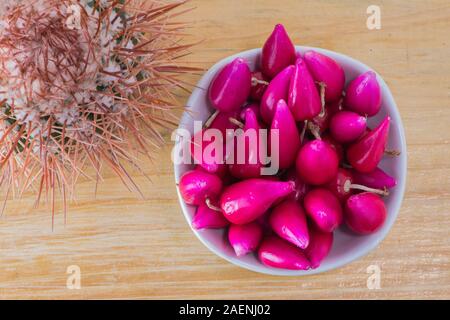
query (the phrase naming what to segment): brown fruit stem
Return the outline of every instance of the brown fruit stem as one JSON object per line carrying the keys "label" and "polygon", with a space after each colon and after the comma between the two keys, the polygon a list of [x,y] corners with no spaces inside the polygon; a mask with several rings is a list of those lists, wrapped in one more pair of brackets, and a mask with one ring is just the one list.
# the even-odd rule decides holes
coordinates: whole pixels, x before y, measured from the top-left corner
{"label": "brown fruit stem", "polygon": [[306,130],[308,126],[308,120],[306,120],[305,119],[304,124],[301,134],[300,139],[301,137],[301,142],[305,141],[304,140],[305,134],[306,134]]}
{"label": "brown fruit stem", "polygon": [[320,131],[319,127],[313,123],[312,122],[308,122],[308,128],[313,135],[317,140],[322,140],[322,139],[319,133]]}
{"label": "brown fruit stem", "polygon": [[229,121],[232,123],[236,125],[240,128],[242,129],[244,128],[244,124],[240,121],[232,117],[231,118],[230,116]]}
{"label": "brown fruit stem", "polygon": [[208,198],[206,198],[205,203],[207,206],[209,208],[214,211],[221,212],[223,211],[218,207],[212,204],[210,199]]}
{"label": "brown fruit stem", "polygon": [[212,123],[220,112],[219,110],[216,110],[207,120],[204,125],[204,128],[208,128],[210,127]]}
{"label": "brown fruit stem", "polygon": [[319,117],[323,117],[325,114],[325,96],[326,84],[322,82],[319,82],[320,90],[321,108],[321,114],[320,112]]}
{"label": "brown fruit stem", "polygon": [[363,185],[356,184],[352,184],[350,180],[347,180],[344,185],[344,190],[345,192],[349,192],[352,189],[360,190],[377,194],[384,196],[388,196],[389,195],[389,191],[386,188],[383,190],[367,187]]}
{"label": "brown fruit stem", "polygon": [[396,150],[385,150],[384,153],[385,155],[394,157],[399,156],[400,156],[401,152],[402,151]]}
{"label": "brown fruit stem", "polygon": [[253,87],[257,86],[259,84],[265,85],[269,85],[269,82],[262,80],[257,79],[256,77],[252,77],[252,78],[251,82]]}

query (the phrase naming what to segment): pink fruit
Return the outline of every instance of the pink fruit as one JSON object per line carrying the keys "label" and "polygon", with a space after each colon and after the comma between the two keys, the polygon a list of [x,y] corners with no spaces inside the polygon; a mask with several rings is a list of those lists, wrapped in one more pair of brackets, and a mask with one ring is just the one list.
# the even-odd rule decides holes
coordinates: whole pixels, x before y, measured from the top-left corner
{"label": "pink fruit", "polygon": [[294,270],[308,270],[310,267],[310,263],[301,250],[287,242],[278,238],[274,236],[271,236],[264,239],[259,249],[258,254],[259,259],[264,265],[272,267],[279,268]]}
{"label": "pink fruit", "polygon": [[261,156],[267,154],[266,145],[262,143],[260,143],[259,134],[260,127],[255,114],[252,109],[246,109],[245,120],[244,133],[236,137],[235,146],[234,159],[233,164],[229,164],[229,171],[234,177],[243,179],[260,177],[261,173],[261,170],[264,165],[264,162]]}
{"label": "pink fruit", "polygon": [[356,140],[363,135],[366,129],[367,124],[367,120],[365,117],[353,112],[347,111],[342,111],[337,113],[331,118],[330,125],[330,130],[331,134],[336,141],[342,143],[348,143]]}
{"label": "pink fruit", "polygon": [[211,123],[207,128],[219,130],[224,138],[224,140],[230,139],[230,138],[235,135],[229,132],[226,131],[231,129],[234,130],[238,128],[236,122],[232,121],[229,120],[232,119],[238,119],[238,118],[240,114],[240,110],[233,110],[235,111],[227,112],[219,112],[212,122]]}
{"label": "pink fruit", "polygon": [[251,78],[252,80],[251,72],[245,60],[240,58],[237,58],[225,66],[217,75],[211,83],[209,90],[209,98],[214,108],[224,112],[228,112],[239,109],[245,102],[249,96],[251,88]]}
{"label": "pink fruit", "polygon": [[344,88],[345,82],[345,74],[343,69],[336,61],[329,57],[320,53],[310,50],[312,51],[307,51],[304,55],[305,62],[315,81],[318,82],[324,83],[326,87],[325,92],[325,100],[328,102],[337,101],[341,96]]}
{"label": "pink fruit", "polygon": [[276,76],[270,83],[263,96],[261,100],[260,109],[262,119],[268,124],[272,123],[272,119],[275,112],[276,105],[280,99],[287,100],[291,78],[294,71],[294,65],[289,65]]}
{"label": "pink fruit", "polygon": [[294,184],[291,182],[285,182],[273,181],[262,179],[247,179],[229,186],[223,191],[220,201],[220,206],[226,218],[231,222],[235,224],[244,224],[253,221],[263,214],[277,201],[287,196],[294,191]]}
{"label": "pink fruit", "polygon": [[327,185],[327,187],[340,201],[345,202],[352,193],[352,189],[346,186],[353,183],[352,178],[353,178],[351,172],[348,170],[343,168],[339,168],[336,176]]}
{"label": "pink fruit", "polygon": [[251,109],[258,120],[259,123],[260,121],[260,109],[259,104],[255,103],[250,103],[244,107],[240,113],[240,119],[245,122],[246,120],[246,116],[248,109]]}
{"label": "pink fruit", "polygon": [[386,147],[390,123],[390,117],[388,116],[383,120],[379,126],[365,135],[347,149],[347,158],[351,166],[356,170],[363,173],[368,173],[375,170],[383,156]]}
{"label": "pink fruit", "polygon": [[324,258],[328,255],[332,247],[333,241],[333,233],[323,232],[313,226],[310,230],[310,242],[309,246],[305,250],[305,254],[310,262],[313,269],[319,267]]}
{"label": "pink fruit", "polygon": [[331,182],[326,185],[327,189],[334,193],[337,198],[342,202],[345,203],[349,196],[353,194],[353,190],[360,190],[374,193],[385,196],[389,194],[386,189],[384,191],[384,186],[379,188],[370,187],[369,185],[354,183],[354,174],[360,174],[353,170],[351,171],[341,168],[339,168],[336,176]]}
{"label": "pink fruit", "polygon": [[299,121],[310,120],[317,116],[321,112],[322,106],[320,97],[313,78],[308,70],[304,61],[302,58],[298,58],[295,67],[290,84],[289,91],[289,106],[296,120]]}
{"label": "pink fruit", "polygon": [[252,222],[247,224],[241,225],[231,225],[229,229],[228,236],[229,241],[235,252],[238,257],[243,256],[247,254],[256,250],[262,240],[263,232],[262,226],[256,222]]}
{"label": "pink fruit", "polygon": [[307,213],[315,223],[316,226],[321,230],[325,232],[333,232],[342,222],[343,218],[342,207],[337,197],[329,190],[322,188],[318,188],[309,192],[305,197],[304,202],[304,206]]}
{"label": "pink fruit", "polygon": [[[226,171],[226,166],[224,162],[225,152],[225,146],[226,140],[231,138],[229,131],[227,134],[227,129],[231,129],[235,130],[238,126],[236,124],[230,121],[230,118],[235,118],[239,115],[237,111],[231,112],[220,112],[216,114],[213,121],[209,125],[209,126],[198,132],[194,136],[191,141],[191,154],[196,163],[208,172],[218,174]],[[215,138],[208,137],[205,133],[207,129],[216,129],[220,131],[222,139],[219,141],[215,141]],[[221,144],[223,153],[220,157],[220,161],[217,161],[215,155],[217,143]],[[205,152],[205,150],[214,150],[211,152]]]}
{"label": "pink fruit", "polygon": [[272,147],[275,143],[271,140],[269,141],[271,148],[271,155],[272,159],[278,156],[279,169],[286,169],[292,166],[295,162],[297,154],[301,144],[300,137],[295,121],[285,101],[283,100],[279,100],[271,125],[271,130],[278,130],[278,155],[274,153]]}
{"label": "pink fruit", "polygon": [[277,24],[272,33],[265,43],[262,50],[261,62],[262,72],[269,78],[273,78],[285,68],[289,65],[294,63],[296,58],[295,48],[284,27],[282,24]]}
{"label": "pink fruit", "polygon": [[321,140],[314,140],[307,143],[301,148],[296,161],[296,168],[300,178],[308,184],[321,185],[329,182],[336,176],[339,162],[336,150],[328,143]]}
{"label": "pink fruit", "polygon": [[379,189],[388,188],[393,188],[397,183],[396,179],[392,177],[385,172],[379,168],[377,168],[373,171],[368,173],[362,173],[355,171],[352,172],[354,179],[355,183],[367,186],[367,187]]}
{"label": "pink fruit", "polygon": [[262,97],[268,86],[269,85],[264,83],[268,80],[264,77],[264,75],[259,71],[257,71],[252,73],[252,88],[251,86],[250,96],[251,100],[258,102],[262,99]]}
{"label": "pink fruit", "polygon": [[307,223],[305,214],[303,209],[299,203],[293,200],[285,200],[274,208],[270,216],[269,220],[271,228],[280,237],[303,249],[309,246],[309,236]]}
{"label": "pink fruit", "polygon": [[222,182],[218,176],[203,171],[197,170],[193,170],[187,172],[183,174],[179,182],[179,190],[182,197],[187,204],[194,205],[200,205],[204,203],[206,199],[214,199],[221,193],[222,189]]}
{"label": "pink fruit", "polygon": [[211,154],[206,155],[205,150],[207,148],[212,147],[218,144],[222,145],[222,149],[224,144],[223,139],[217,141],[213,138],[212,141],[204,141],[205,131],[202,129],[194,135],[192,139],[190,144],[191,152],[192,157],[199,166],[206,171],[212,173],[219,173],[217,172],[222,171],[225,166],[223,162],[224,157],[222,154],[220,157],[220,161],[216,161],[216,150],[217,149],[213,148]]}
{"label": "pink fruit", "polygon": [[326,134],[322,136],[322,140],[327,143],[336,151],[338,158],[339,162],[341,162],[344,158],[344,153],[345,153],[343,145],[339,143],[328,133],[326,133]]}
{"label": "pink fruit", "polygon": [[295,168],[290,168],[287,172],[284,177],[284,181],[291,181],[294,183],[295,187],[295,192],[288,196],[287,199],[292,199],[296,201],[303,201],[304,196],[306,195],[310,188],[309,187],[306,183],[299,178]]}
{"label": "pink fruit", "polygon": [[345,220],[350,229],[359,234],[370,234],[376,232],[383,224],[386,218],[386,207],[381,197],[373,193],[365,192],[364,193],[356,194],[348,198],[345,207]]}
{"label": "pink fruit", "polygon": [[369,71],[355,78],[347,87],[345,101],[345,106],[350,110],[358,113],[364,116],[373,116],[379,112],[381,105],[381,90],[375,72]]}
{"label": "pink fruit", "polygon": [[210,208],[205,204],[200,204],[194,217],[192,221],[193,228],[198,230],[206,228],[223,228],[229,225],[229,221],[224,217],[222,213],[217,211]]}

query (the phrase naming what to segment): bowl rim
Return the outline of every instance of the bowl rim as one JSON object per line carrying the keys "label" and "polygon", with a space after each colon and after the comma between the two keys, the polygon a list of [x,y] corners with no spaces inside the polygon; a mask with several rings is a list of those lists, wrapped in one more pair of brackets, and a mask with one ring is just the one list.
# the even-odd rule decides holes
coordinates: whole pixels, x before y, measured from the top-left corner
{"label": "bowl rim", "polygon": [[[304,52],[309,50],[313,50],[331,57],[332,58],[338,57],[340,61],[344,61],[348,64],[355,65],[365,69],[374,71],[377,75],[380,85],[382,91],[387,95],[389,108],[389,114],[398,127],[398,131],[401,149],[401,153],[397,160],[400,161],[400,175],[397,181],[397,196],[394,202],[392,211],[390,214],[391,218],[386,220],[385,224],[376,239],[363,248],[358,250],[335,263],[322,268],[306,270],[292,270],[272,268],[264,265],[256,266],[245,261],[228,257],[226,254],[210,245],[208,241],[201,235],[201,231],[195,230],[191,224],[192,220],[188,213],[188,206],[182,198],[177,186],[181,175],[180,169],[180,165],[174,164],[174,174],[178,199],[184,216],[191,229],[199,240],[212,252],[223,259],[237,266],[251,271],[269,275],[286,276],[301,276],[318,274],[339,268],[359,259],[376,249],[385,238],[392,228],[398,216],[404,197],[406,185],[407,173],[407,146],[404,128],[397,105],[389,88],[383,78],[372,68],[360,61],[341,53],[316,47],[304,46],[295,46],[297,52]],[[206,71],[198,82],[197,85],[191,94],[186,104],[187,108],[194,105],[194,103],[205,88],[210,87],[206,80],[219,69],[236,58],[244,56],[258,56],[261,52],[261,47],[243,51],[224,58],[217,62]],[[180,121],[180,128],[185,121],[192,119],[188,113],[188,111],[184,111]],[[180,143],[176,141],[175,146]]]}

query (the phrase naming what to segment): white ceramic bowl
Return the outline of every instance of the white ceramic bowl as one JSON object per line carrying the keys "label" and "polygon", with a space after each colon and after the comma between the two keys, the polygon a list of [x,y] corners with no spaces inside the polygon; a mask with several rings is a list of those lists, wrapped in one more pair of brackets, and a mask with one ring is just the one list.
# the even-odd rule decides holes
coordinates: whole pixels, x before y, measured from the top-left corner
{"label": "white ceramic bowl", "polygon": [[[384,157],[380,165],[381,168],[396,178],[398,183],[385,200],[387,208],[387,218],[381,229],[375,233],[367,236],[355,235],[343,227],[336,231],[331,252],[317,269],[305,271],[294,271],[268,267],[259,262],[255,254],[250,254],[244,257],[237,258],[228,242],[224,230],[192,230],[204,245],[217,255],[236,265],[254,271],[274,275],[288,275],[293,276],[314,274],[323,272],[343,266],[361,257],[377,247],[380,242],[387,234],[393,225],[400,209],[405,188],[407,164],[406,151],[406,144],[403,126],[396,104],[388,87],[382,78],[378,75],[382,93],[382,107],[377,116],[369,119],[369,127],[373,127],[389,114],[392,119],[389,136],[388,149],[400,150],[402,154],[398,157]],[[207,97],[208,87],[217,72],[230,62],[237,57],[245,58],[249,63],[251,69],[255,70],[260,60],[261,49],[255,49],[239,53],[222,60],[216,64],[202,77],[187,103],[187,110],[183,115],[179,126],[193,133],[193,120],[199,120],[204,121],[211,115],[213,111]],[[297,46],[297,51],[303,53],[308,50],[313,49],[334,59],[342,66],[345,71],[347,82],[362,73],[372,69],[364,64],[345,55],[323,49]],[[179,200],[184,215],[190,227],[196,208],[185,204],[178,191]],[[181,175],[194,167],[187,165],[175,165],[175,178],[177,185]]]}

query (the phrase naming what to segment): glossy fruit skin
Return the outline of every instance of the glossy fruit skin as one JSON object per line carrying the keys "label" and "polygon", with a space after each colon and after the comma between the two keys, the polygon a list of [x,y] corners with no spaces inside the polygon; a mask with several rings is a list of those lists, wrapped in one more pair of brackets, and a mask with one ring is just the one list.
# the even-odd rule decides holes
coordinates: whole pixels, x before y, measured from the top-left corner
{"label": "glossy fruit skin", "polygon": [[[261,83],[257,83],[254,85],[252,84],[249,96],[252,101],[259,102],[262,98],[268,86],[268,85]],[[252,73],[252,79],[254,78],[261,81],[267,81],[267,78],[260,71],[256,71]]]}
{"label": "glossy fruit skin", "polygon": [[352,173],[348,170],[343,168],[339,168],[336,177],[326,185],[327,189],[331,191],[343,204],[347,199],[353,192],[353,190],[352,189],[346,190],[345,186],[346,182],[352,184],[353,182],[353,177]]}
{"label": "glossy fruit skin", "polygon": [[386,207],[381,197],[376,194],[368,192],[363,192],[365,193],[355,194],[348,198],[345,205],[345,221],[349,228],[358,234],[365,235],[373,233],[379,230],[384,223],[386,218]]}
{"label": "glossy fruit skin", "polygon": [[[301,144],[300,136],[294,119],[289,108],[284,100],[279,100],[272,122],[270,129],[273,130],[278,130],[278,163],[280,169],[286,169],[291,167],[295,163],[296,157],[300,148]],[[272,148],[273,143],[270,134],[269,136],[270,152],[272,159],[277,156]]]}
{"label": "glossy fruit skin", "polygon": [[222,183],[221,179],[217,176],[200,170],[193,170],[187,172],[181,176],[179,183],[179,190],[182,197],[187,204],[194,205],[199,205],[204,204],[206,199],[209,198],[214,199],[221,193],[222,189]]}
{"label": "glossy fruit skin", "polygon": [[330,132],[333,137],[337,142],[342,143],[349,143],[354,141],[361,137],[364,133],[366,129],[367,125],[367,121],[366,117],[360,115],[354,112],[348,111],[342,111],[337,113],[331,118],[330,123]]}
{"label": "glossy fruit skin", "polygon": [[230,112],[239,109],[245,102],[249,96],[251,88],[251,72],[246,61],[241,58],[237,58],[228,64],[219,72],[211,83],[209,90],[209,100],[214,108],[223,112]]}
{"label": "glossy fruit skin", "polygon": [[339,162],[342,162],[344,159],[345,152],[344,147],[343,145],[339,143],[327,132],[326,134],[322,136],[322,140],[327,143],[335,150],[338,157]]}
{"label": "glossy fruit skin", "polygon": [[214,229],[219,228],[223,228],[229,225],[229,221],[224,217],[222,213],[211,209],[205,204],[200,204],[194,217],[192,221],[192,227],[197,230],[208,228]]}
{"label": "glossy fruit skin", "polygon": [[[228,120],[231,118],[236,118],[239,114],[237,110],[232,112],[220,112],[212,122],[209,128],[205,128],[198,132],[192,137],[190,146],[192,157],[198,165],[202,167],[205,171],[219,175],[222,172],[226,172],[226,166],[223,160],[224,160],[226,150],[225,149],[226,139],[230,139],[231,137],[229,133],[227,133],[227,129],[235,130],[238,126]],[[206,141],[207,136],[205,135],[206,129],[217,129],[221,134],[223,155],[221,156],[222,162],[217,162],[213,154],[211,159],[206,155],[204,154],[204,150],[210,146],[212,147],[216,140]]]}
{"label": "glossy fruit skin", "polygon": [[290,168],[283,177],[284,182],[285,181],[291,181],[294,183],[295,187],[295,192],[288,196],[286,199],[292,199],[298,202],[304,201],[303,200],[304,196],[309,192],[310,188],[310,186],[300,179],[297,173],[295,168]]}
{"label": "glossy fruit skin", "polygon": [[380,168],[376,168],[374,171],[367,173],[360,173],[355,170],[351,171],[354,178],[354,182],[371,188],[380,189],[388,188],[388,189],[392,188],[396,186],[397,182],[395,178],[389,175]]}
{"label": "glossy fruit skin", "polygon": [[301,250],[293,245],[277,237],[273,236],[269,236],[263,240],[258,251],[258,256],[260,261],[265,265],[271,267],[287,269],[294,270],[306,270],[310,269],[310,263]]}
{"label": "glossy fruit skin", "polygon": [[262,48],[261,63],[262,72],[267,77],[271,79],[273,78],[289,65],[294,63],[296,58],[295,48],[284,27],[282,24],[277,24]]}
{"label": "glossy fruit skin", "polygon": [[381,122],[379,126],[363,136],[347,149],[347,158],[351,166],[356,170],[362,173],[369,173],[376,169],[380,161],[384,155],[388,137],[390,122],[390,117],[388,116]]}
{"label": "glossy fruit skin", "polygon": [[[251,108],[246,109],[245,118],[244,134],[240,135],[236,137],[235,146],[234,159],[233,164],[229,164],[229,172],[235,177],[241,179],[256,178],[261,176],[261,170],[264,165],[264,159],[261,159],[261,155],[267,154],[266,145],[260,143],[259,134],[260,126],[257,117]],[[245,134],[246,132],[250,132],[250,130],[254,132],[253,137],[257,139],[256,143],[249,141]],[[244,152],[245,161],[240,164],[239,152]]]}
{"label": "glossy fruit skin", "polygon": [[294,117],[298,121],[310,120],[320,114],[322,108],[321,103],[320,96],[315,83],[303,59],[299,57],[296,62],[294,72],[291,79],[289,90],[289,95],[288,104]]}
{"label": "glossy fruit skin", "polygon": [[260,106],[260,110],[261,116],[265,123],[271,124],[275,111],[276,105],[280,99],[287,100],[288,96],[290,83],[292,75],[294,71],[294,65],[289,65],[284,69],[271,81],[264,94],[261,100]]}
{"label": "glossy fruit skin", "polygon": [[263,233],[263,229],[261,225],[257,222],[252,222],[247,224],[241,225],[231,225],[228,232],[228,237],[229,241],[235,252],[238,257],[243,256],[251,252],[255,251],[258,247],[262,239]]}
{"label": "glossy fruit skin", "polygon": [[343,220],[343,214],[341,204],[337,197],[330,191],[324,188],[312,189],[305,197],[304,202],[304,207],[309,217],[313,220],[315,224],[321,231],[328,232],[333,232],[336,228],[340,226]]}
{"label": "glossy fruit skin", "polygon": [[312,269],[318,268],[323,260],[326,258],[331,250],[333,242],[333,233],[321,231],[317,228],[313,226],[309,229],[310,231],[310,241],[309,245],[305,250],[305,254],[310,262]]}
{"label": "glossy fruit skin", "polygon": [[324,83],[326,85],[325,94],[325,100],[328,102],[336,101],[341,97],[345,84],[345,73],[341,66],[333,59],[321,53],[312,50],[306,52],[304,55],[305,62],[315,81]]}
{"label": "glossy fruit skin", "polygon": [[293,244],[302,249],[305,249],[309,244],[309,235],[306,217],[305,213],[301,205],[297,202],[293,200],[285,200],[274,208],[269,218],[269,222],[272,229],[279,237]]}
{"label": "glossy fruit skin", "polygon": [[309,184],[316,185],[320,185],[328,183],[336,176],[339,163],[338,156],[334,148],[329,144],[321,140],[313,140],[302,146],[297,157],[296,164],[297,173],[302,180]]}
{"label": "glossy fruit skin", "polygon": [[373,116],[377,114],[381,107],[381,90],[378,82],[376,73],[372,71],[365,72],[352,81],[348,86],[346,90],[345,103],[345,107],[350,110],[358,113],[364,116]]}
{"label": "glossy fruit skin", "polygon": [[225,217],[233,224],[245,224],[255,220],[262,215],[277,201],[284,198],[294,191],[294,184],[291,182],[284,182],[261,179],[248,179],[236,183],[227,187],[223,192],[220,199],[220,206]]}

